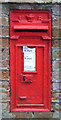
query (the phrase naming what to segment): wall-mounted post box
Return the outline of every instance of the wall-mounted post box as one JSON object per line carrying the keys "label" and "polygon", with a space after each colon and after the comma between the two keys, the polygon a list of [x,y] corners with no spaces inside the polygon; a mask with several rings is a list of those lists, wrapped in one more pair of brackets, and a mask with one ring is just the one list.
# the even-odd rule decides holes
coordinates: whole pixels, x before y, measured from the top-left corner
{"label": "wall-mounted post box", "polygon": [[51,89],[50,91],[51,81],[51,43],[51,15],[50,11],[43,11],[19,10],[11,10],[10,13],[10,71],[11,89],[11,111],[14,112],[23,112],[27,111],[29,112],[46,111],[50,111],[50,103],[51,103],[50,99],[51,95],[50,97]]}

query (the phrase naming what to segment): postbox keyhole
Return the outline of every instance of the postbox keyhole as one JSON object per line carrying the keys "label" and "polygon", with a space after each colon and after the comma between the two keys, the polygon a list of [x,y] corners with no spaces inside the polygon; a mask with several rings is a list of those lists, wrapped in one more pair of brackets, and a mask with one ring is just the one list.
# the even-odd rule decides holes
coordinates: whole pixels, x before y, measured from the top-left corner
{"label": "postbox keyhole", "polygon": [[27,80],[26,79],[24,75],[23,77],[23,81]]}

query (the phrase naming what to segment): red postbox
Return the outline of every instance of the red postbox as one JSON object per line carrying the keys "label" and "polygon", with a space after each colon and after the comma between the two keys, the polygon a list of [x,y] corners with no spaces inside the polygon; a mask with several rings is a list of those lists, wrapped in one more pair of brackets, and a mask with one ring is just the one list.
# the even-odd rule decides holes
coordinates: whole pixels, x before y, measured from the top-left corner
{"label": "red postbox", "polygon": [[10,13],[10,71],[11,89],[11,111],[14,112],[23,112],[27,111],[29,112],[48,111],[49,113],[51,106],[51,94],[50,96],[51,90],[51,52],[51,12],[49,11],[41,11],[21,10],[11,10]]}

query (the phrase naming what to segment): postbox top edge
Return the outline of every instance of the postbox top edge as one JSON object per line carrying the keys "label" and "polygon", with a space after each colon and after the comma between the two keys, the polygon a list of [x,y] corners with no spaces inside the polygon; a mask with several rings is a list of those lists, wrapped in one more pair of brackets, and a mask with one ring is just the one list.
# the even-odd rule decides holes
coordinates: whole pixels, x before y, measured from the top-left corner
{"label": "postbox top edge", "polygon": [[10,13],[22,13],[20,12],[28,13],[26,12],[33,13],[51,13],[51,11],[49,10],[10,10]]}

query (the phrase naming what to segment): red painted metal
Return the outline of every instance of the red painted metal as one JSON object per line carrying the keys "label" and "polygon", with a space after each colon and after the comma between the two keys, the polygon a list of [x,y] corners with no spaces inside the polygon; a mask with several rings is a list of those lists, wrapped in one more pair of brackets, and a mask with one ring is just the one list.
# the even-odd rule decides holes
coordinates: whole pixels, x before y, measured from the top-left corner
{"label": "red painted metal", "polygon": [[32,25],[19,25],[21,26],[17,25],[13,27],[15,31],[16,30],[48,30],[48,26],[44,26],[34,25],[30,26]]}
{"label": "red painted metal", "polygon": [[[10,68],[11,92],[11,98],[10,102],[11,102],[10,110],[13,112],[26,112],[24,111],[33,112],[38,112],[42,111],[47,112],[45,111],[49,112],[51,109],[51,94],[50,96],[51,90],[51,12],[49,11],[41,11],[21,10],[11,10],[10,13]],[[34,47],[36,48],[36,55],[35,60],[36,62],[35,71],[24,71],[24,59],[23,46]]]}

